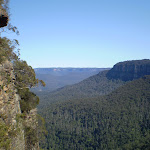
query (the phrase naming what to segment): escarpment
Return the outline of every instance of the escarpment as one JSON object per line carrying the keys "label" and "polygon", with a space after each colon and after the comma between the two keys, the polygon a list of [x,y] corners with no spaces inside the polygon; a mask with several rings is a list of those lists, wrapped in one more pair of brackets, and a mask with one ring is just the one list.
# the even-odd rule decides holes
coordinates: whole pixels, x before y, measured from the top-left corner
{"label": "escarpment", "polygon": [[6,61],[0,64],[0,150],[37,150],[39,149],[37,133],[37,124],[36,113],[36,109],[31,110],[27,113],[22,113],[20,105],[20,97],[17,93],[17,89],[15,87],[15,78],[13,66],[11,62],[7,61]]}
{"label": "escarpment", "polygon": [[15,77],[13,73],[13,68],[12,64],[8,61],[4,61],[6,62],[0,65],[0,126],[1,124],[0,132],[1,140],[0,145],[1,149],[17,149],[15,150],[25,149],[24,131],[22,123],[18,120],[18,116],[22,115],[21,114],[21,110],[20,108],[19,99],[20,99],[18,94],[16,94],[17,90],[15,88],[14,83]]}
{"label": "escarpment", "polygon": [[145,59],[143,60],[139,60],[127,61],[118,63],[107,73],[107,77],[110,79],[119,79],[125,81],[130,81],[136,79],[137,79],[144,76],[145,75],[150,75],[150,61],[149,59]]}

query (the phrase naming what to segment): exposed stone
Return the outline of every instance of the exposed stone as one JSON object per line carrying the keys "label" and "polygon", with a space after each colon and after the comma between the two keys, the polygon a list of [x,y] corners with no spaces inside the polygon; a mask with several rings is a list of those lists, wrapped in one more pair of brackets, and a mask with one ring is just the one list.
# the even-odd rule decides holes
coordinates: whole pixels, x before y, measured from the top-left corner
{"label": "exposed stone", "polygon": [[137,79],[144,76],[145,75],[150,75],[150,61],[149,59],[145,59],[143,60],[127,61],[118,63],[107,73],[107,77],[110,79],[120,79],[124,81],[130,81],[136,79]]}
{"label": "exposed stone", "polygon": [[[37,128],[38,124],[37,119],[37,109],[36,108],[31,110],[30,111],[27,115],[26,113],[25,123],[24,121],[26,127],[28,127],[35,131],[35,134],[37,134]],[[25,150],[31,149],[32,150],[39,150],[39,145],[38,140],[36,143],[32,144],[26,144],[26,146]],[[27,140],[26,142],[28,142]]]}
{"label": "exposed stone", "polygon": [[8,83],[6,76],[7,74],[10,78],[14,77],[13,71],[13,67],[11,63],[8,61],[7,61],[1,65],[0,66],[0,88],[1,86],[0,93],[0,114],[1,118],[0,119],[2,119],[6,125],[10,126],[11,128],[12,129],[17,132],[16,136],[14,136],[10,137],[12,142],[11,141],[10,150],[24,150],[25,148],[24,131],[23,126],[21,122],[17,122],[16,117],[19,114],[21,114],[20,106],[19,101],[19,97],[16,93],[16,90],[14,86],[14,81],[12,81]]}
{"label": "exposed stone", "polygon": [[[15,134],[9,138],[11,139],[10,150],[39,150],[39,145],[38,140],[36,143],[28,145],[26,144],[26,140],[29,140],[25,138],[25,132],[24,130],[25,126],[28,127],[32,128],[33,130],[37,131],[37,126],[38,124],[36,116],[37,112],[36,108],[32,110],[28,113],[26,115],[24,119],[24,120],[20,117],[21,115],[20,102],[19,104],[20,99],[19,95],[17,93],[14,82],[15,82],[15,76],[13,72],[13,65],[8,61],[6,61],[2,64],[0,64],[0,121],[10,127],[10,131],[12,128]],[[3,150],[3,148],[0,148],[0,150]],[[9,82],[8,80],[9,78]]]}

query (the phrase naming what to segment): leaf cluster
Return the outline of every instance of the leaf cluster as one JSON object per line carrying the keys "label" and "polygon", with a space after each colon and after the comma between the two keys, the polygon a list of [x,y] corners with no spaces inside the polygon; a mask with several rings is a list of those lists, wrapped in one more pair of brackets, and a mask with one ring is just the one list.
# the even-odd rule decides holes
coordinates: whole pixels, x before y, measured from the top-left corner
{"label": "leaf cluster", "polygon": [[[5,37],[3,38],[0,37],[0,63],[4,62],[6,60],[13,61],[18,59],[18,57],[16,53],[15,54],[14,50],[18,44],[19,44],[17,40],[14,40],[12,41]],[[17,52],[19,53],[18,50]]]}

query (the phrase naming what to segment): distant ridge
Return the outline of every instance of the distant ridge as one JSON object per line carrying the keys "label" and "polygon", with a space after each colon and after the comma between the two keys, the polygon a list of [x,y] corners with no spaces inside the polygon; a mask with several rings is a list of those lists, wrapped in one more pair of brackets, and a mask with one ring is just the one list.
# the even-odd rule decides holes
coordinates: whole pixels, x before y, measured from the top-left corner
{"label": "distant ridge", "polygon": [[107,69],[109,68],[35,68],[34,71],[35,69],[36,76],[37,78],[42,80],[46,83],[46,87],[39,86],[39,87],[34,88],[34,92],[38,93],[40,91],[49,91],[47,92],[53,91],[59,88],[63,87],[67,85],[71,85],[77,83],[78,83],[83,80],[89,77],[99,73],[99,72]]}
{"label": "distant ridge", "polygon": [[49,102],[62,101],[72,99],[76,99],[93,97],[97,97],[97,96],[109,94],[111,92],[124,84],[128,81],[129,81],[140,78],[141,77],[145,75],[150,75],[150,61],[149,59],[145,59],[143,60],[137,60],[121,62],[116,64],[111,70],[103,71],[96,75],[90,77],[76,84],[68,86],[66,86],[48,94],[43,98],[41,98],[49,101]]}
{"label": "distant ridge", "polygon": [[51,68],[35,68],[34,70],[36,74],[47,74],[58,75],[62,75],[74,72],[90,72],[88,71],[93,72],[98,72],[103,70],[107,70],[111,68],[78,68],[68,67],[64,68],[58,67],[53,67]]}

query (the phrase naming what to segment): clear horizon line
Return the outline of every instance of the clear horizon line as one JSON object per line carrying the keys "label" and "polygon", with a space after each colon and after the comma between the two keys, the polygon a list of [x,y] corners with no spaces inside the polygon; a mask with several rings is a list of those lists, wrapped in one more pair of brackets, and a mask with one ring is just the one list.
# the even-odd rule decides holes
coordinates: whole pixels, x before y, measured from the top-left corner
{"label": "clear horizon line", "polygon": [[106,68],[113,68],[111,67],[33,67],[34,69],[47,68],[47,69],[50,68],[75,68],[73,69],[78,68],[90,68],[88,69],[93,68],[99,69],[104,68],[108,69]]}

